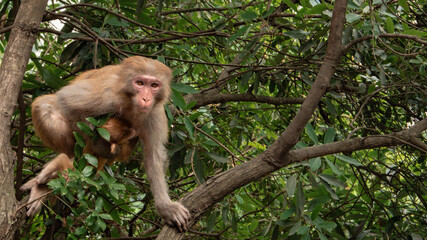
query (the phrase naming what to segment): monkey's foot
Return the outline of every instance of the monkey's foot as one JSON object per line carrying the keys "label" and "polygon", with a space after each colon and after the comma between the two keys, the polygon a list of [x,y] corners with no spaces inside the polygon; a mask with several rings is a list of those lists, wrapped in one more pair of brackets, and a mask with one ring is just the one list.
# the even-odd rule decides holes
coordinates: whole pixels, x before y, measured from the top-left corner
{"label": "monkey's foot", "polygon": [[37,178],[33,178],[21,187],[22,192],[23,191],[30,190],[30,196],[28,201],[27,210],[27,216],[33,216],[39,212],[41,210],[43,202],[46,197],[46,192],[47,194],[50,190],[46,184],[37,184]]}
{"label": "monkey's foot", "polygon": [[156,203],[156,208],[158,212],[162,217],[168,225],[172,226],[177,228],[179,232],[183,232],[187,231],[187,228],[188,222],[190,218],[190,213],[186,207],[185,207],[181,204],[177,202],[174,202],[170,201],[172,202],[160,203]]}

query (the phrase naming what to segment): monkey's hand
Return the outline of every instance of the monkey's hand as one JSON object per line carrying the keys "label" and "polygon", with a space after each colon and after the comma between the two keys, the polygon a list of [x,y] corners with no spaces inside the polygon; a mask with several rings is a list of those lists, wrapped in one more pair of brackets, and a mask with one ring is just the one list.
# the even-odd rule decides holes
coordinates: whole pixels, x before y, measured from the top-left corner
{"label": "monkey's hand", "polygon": [[46,171],[46,167],[45,169],[43,169],[35,179],[39,185],[44,184],[46,184],[49,180],[53,179],[58,178],[58,173],[55,171],[53,172],[48,169],[48,171]]}
{"label": "monkey's hand", "polygon": [[39,212],[41,210],[43,202],[46,198],[46,192],[47,194],[50,190],[46,184],[38,184],[37,182],[37,178],[33,178],[25,184],[19,188],[23,191],[30,190],[30,196],[28,201],[27,212],[27,216],[33,216]]}
{"label": "monkey's hand", "polygon": [[158,212],[162,217],[168,225],[172,226],[177,228],[179,232],[183,232],[187,231],[187,227],[190,216],[190,213],[186,207],[184,207],[181,203],[169,201],[171,202],[162,202],[156,203],[156,208]]}

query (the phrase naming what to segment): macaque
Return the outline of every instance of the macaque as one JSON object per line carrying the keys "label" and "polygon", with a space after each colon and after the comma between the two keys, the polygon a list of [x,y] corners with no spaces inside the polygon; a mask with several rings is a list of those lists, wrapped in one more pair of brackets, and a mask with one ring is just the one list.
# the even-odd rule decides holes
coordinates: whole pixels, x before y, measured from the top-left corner
{"label": "macaque", "polygon": [[[170,92],[171,70],[165,65],[155,60],[137,56],[125,59],[120,65],[113,65],[85,72],[54,94],[46,95],[36,98],[32,105],[32,114],[35,131],[45,144],[61,154],[51,162],[62,161],[54,165],[68,168],[69,164],[74,157],[74,145],[76,141],[72,131],[78,131],[75,123],[91,116],[96,116],[109,113],[121,120],[119,126],[127,126],[131,133],[139,137],[144,146],[144,164],[157,210],[167,224],[174,226],[181,232],[186,231],[190,213],[181,203],[172,201],[169,196],[167,184],[165,178],[165,166],[167,155],[165,146],[168,136],[167,120],[163,105],[167,102]],[[111,164],[113,160],[123,161],[129,157],[121,155],[128,151],[127,146],[132,149],[131,138],[123,142],[100,144],[96,142],[89,144],[88,152],[105,159],[104,163]],[[41,187],[35,179],[31,189]],[[115,128],[110,129],[106,128],[112,136]],[[48,163],[40,174],[52,164]],[[65,163],[65,155],[69,162]],[[49,181],[49,177],[43,179]],[[32,209],[32,203],[28,209]]]}
{"label": "macaque", "polygon": [[[119,120],[115,118],[111,118],[103,125],[101,127],[106,129],[110,134],[110,142],[99,138],[98,142],[109,145],[110,154],[114,157],[109,159],[98,155],[96,152],[102,150],[98,149],[96,150],[94,145],[89,138],[86,141],[86,146],[83,153],[89,153],[95,155],[98,159],[98,164],[97,168],[98,170],[102,169],[105,164],[110,165],[115,161],[123,162],[128,160],[136,143],[134,140],[135,130],[128,127]],[[23,191],[30,190],[29,206],[27,212],[27,216],[33,216],[41,210],[42,202],[46,199],[46,195],[50,190],[47,185],[47,182],[58,177],[58,173],[62,173],[66,177],[65,171],[68,169],[73,169],[73,160],[69,158],[66,154],[59,154],[58,156],[44,166],[41,172],[34,178],[30,180],[20,188]]]}
{"label": "macaque", "polygon": [[[103,125],[101,127],[106,129],[110,134],[110,141],[108,142],[103,139],[99,139],[95,142],[90,140],[86,141],[86,146],[83,152],[85,153],[89,153],[97,157],[98,161],[97,169],[101,170],[105,164],[111,166],[115,161],[122,162],[126,162],[129,158],[137,142],[132,140],[136,140],[136,131],[133,129],[127,126],[117,118],[111,118]],[[99,155],[100,152],[108,154]],[[109,151],[108,153],[107,148]]]}

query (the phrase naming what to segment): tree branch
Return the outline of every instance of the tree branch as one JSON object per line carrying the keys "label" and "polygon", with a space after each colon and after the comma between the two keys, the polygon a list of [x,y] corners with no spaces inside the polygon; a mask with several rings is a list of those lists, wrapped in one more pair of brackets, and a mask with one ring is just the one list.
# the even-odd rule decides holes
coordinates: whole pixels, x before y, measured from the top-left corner
{"label": "tree branch", "polygon": [[241,94],[226,94],[222,93],[218,94],[209,94],[204,93],[192,97],[192,101],[197,101],[197,104],[192,108],[196,109],[210,104],[216,104],[230,102],[252,102],[265,103],[274,105],[297,104],[302,104],[306,98],[282,98],[263,96],[254,95],[249,93]]}
{"label": "tree branch", "polygon": [[[423,40],[417,36],[412,35],[395,33],[395,34],[384,33],[377,36],[380,38],[401,38],[410,39],[421,44],[426,45],[427,45],[427,41]],[[342,48],[342,52],[346,52],[347,51],[354,45],[360,42],[368,40],[373,38],[376,36],[371,35],[367,35],[354,40],[348,43]]]}

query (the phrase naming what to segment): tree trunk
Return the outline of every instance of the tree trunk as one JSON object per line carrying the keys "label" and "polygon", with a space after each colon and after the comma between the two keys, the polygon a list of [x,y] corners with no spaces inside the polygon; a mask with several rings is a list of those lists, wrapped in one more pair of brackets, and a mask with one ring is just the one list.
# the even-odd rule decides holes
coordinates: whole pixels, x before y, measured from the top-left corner
{"label": "tree trunk", "polygon": [[15,233],[23,223],[25,219],[24,211],[14,214],[19,207],[14,192],[14,162],[15,157],[11,150],[10,142],[10,125],[11,119],[18,96],[27,64],[30,56],[33,45],[37,36],[39,26],[45,9],[47,4],[47,0],[22,0],[17,14],[0,68],[0,95],[1,99],[0,104],[0,194],[0,239],[12,239]]}

